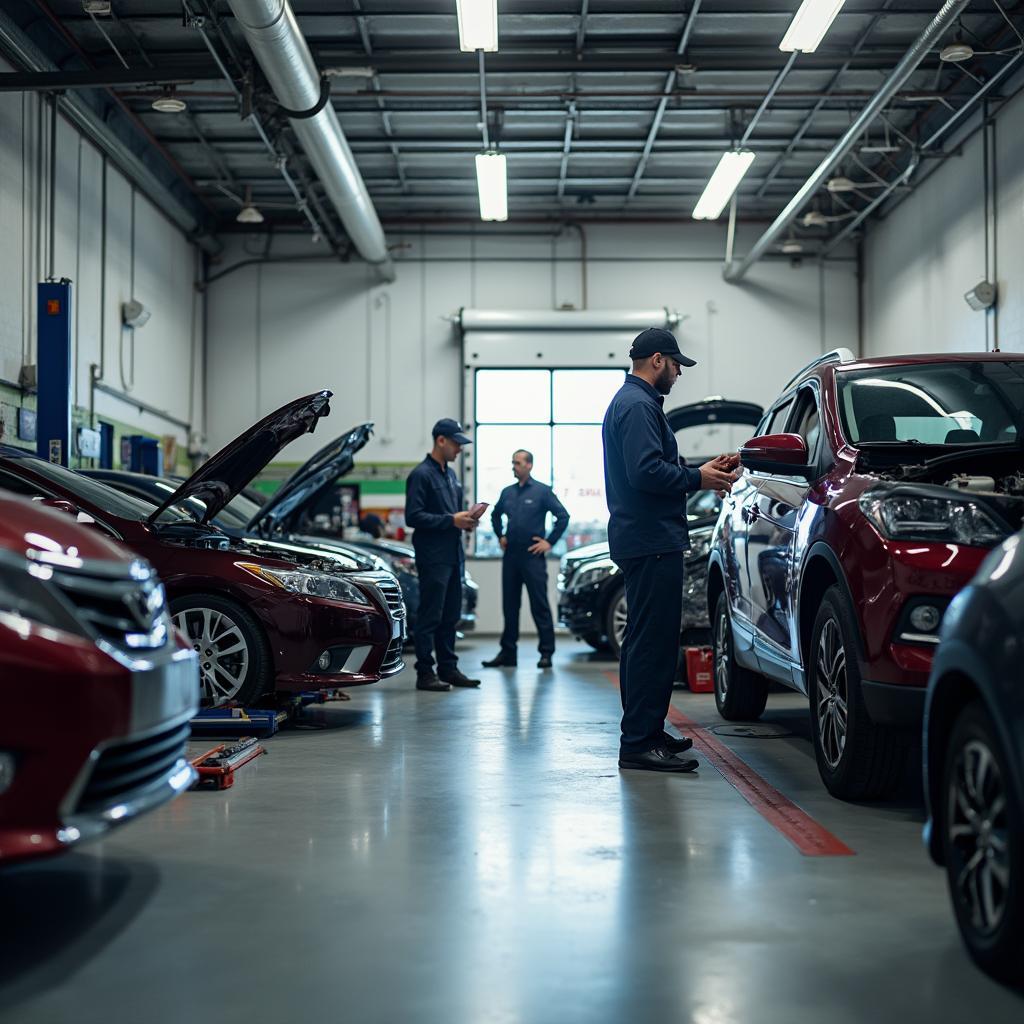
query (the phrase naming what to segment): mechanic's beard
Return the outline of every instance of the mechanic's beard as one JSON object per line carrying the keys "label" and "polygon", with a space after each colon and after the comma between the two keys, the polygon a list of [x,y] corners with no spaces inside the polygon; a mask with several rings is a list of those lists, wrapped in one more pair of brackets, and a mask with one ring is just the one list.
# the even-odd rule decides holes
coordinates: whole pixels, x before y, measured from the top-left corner
{"label": "mechanic's beard", "polygon": [[676,379],[674,368],[670,363],[666,362],[655,382],[655,388],[661,395],[666,396],[670,393]]}

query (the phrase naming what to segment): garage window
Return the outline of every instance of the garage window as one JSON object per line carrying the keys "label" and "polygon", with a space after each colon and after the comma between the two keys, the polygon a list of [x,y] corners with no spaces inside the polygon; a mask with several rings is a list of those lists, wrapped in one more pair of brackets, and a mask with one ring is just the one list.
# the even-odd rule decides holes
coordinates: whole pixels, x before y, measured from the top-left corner
{"label": "garage window", "polygon": [[[555,549],[557,555],[568,549],[606,539],[608,514],[605,500],[601,424],[609,402],[624,380],[622,369],[478,369],[475,374],[475,428],[474,432],[475,500],[486,501],[493,506],[503,488],[514,481],[511,469],[512,452],[523,447],[534,455],[533,478],[552,487],[571,515],[569,529]],[[502,554],[487,514],[475,536],[477,557],[493,557]]]}

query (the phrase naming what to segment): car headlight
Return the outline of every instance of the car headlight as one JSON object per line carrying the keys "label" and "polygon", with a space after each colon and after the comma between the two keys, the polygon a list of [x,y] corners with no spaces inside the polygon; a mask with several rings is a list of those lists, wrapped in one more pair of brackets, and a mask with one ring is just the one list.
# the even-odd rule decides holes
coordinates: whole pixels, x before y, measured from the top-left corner
{"label": "car headlight", "polygon": [[280,570],[250,563],[237,563],[239,568],[272,585],[291,592],[324,599],[370,607],[371,603],[368,597],[355,585],[343,579],[322,573],[303,570]]}
{"label": "car headlight", "polygon": [[574,591],[579,590],[598,584],[607,578],[619,572],[618,566],[609,559],[600,559],[595,562],[584,566],[574,575],[570,583],[570,589]]}
{"label": "car headlight", "polygon": [[979,546],[987,546],[1002,540],[1007,532],[977,503],[956,498],[946,498],[909,494],[893,494],[889,495],[867,492],[859,498],[859,508],[882,535],[888,539],[924,542],[947,542]]}
{"label": "car headlight", "polygon": [[20,563],[15,565],[0,564],[0,612],[42,625],[59,629],[82,636],[88,635],[79,621],[44,582],[52,573],[50,566]]}

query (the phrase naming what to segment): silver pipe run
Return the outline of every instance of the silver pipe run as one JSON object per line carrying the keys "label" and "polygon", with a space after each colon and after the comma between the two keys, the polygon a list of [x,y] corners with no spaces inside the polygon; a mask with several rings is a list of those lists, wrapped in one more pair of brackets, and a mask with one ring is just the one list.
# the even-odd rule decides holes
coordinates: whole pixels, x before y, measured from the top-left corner
{"label": "silver pipe run", "polygon": [[[328,102],[320,111],[308,117],[290,118],[291,125],[357,251],[385,281],[394,281],[395,273],[381,224],[332,105]],[[309,111],[317,106],[321,98],[321,77],[288,0],[227,0],[237,22],[280,104],[291,111]]]}

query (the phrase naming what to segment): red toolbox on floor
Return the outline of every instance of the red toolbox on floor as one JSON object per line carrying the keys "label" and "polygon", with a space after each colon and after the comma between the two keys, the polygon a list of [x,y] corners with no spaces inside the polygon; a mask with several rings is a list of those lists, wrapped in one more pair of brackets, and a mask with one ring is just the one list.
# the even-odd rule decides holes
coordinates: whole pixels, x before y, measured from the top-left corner
{"label": "red toolbox on floor", "polygon": [[688,687],[691,692],[713,692],[714,688],[713,677],[713,651],[711,647],[686,647],[685,652],[686,675]]}

